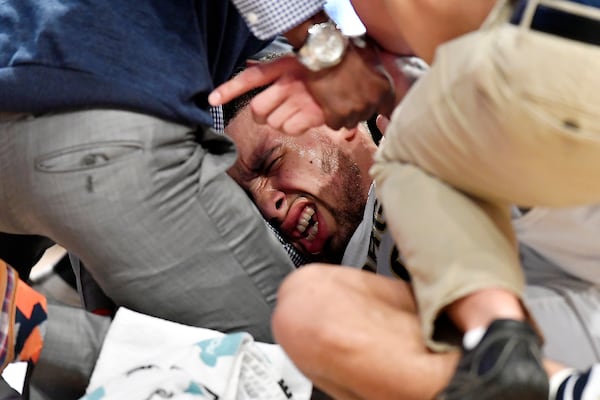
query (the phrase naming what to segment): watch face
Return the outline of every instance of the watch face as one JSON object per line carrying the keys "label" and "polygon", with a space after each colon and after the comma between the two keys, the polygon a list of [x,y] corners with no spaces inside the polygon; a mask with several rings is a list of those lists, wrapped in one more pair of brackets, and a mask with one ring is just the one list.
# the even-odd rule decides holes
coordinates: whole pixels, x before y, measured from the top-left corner
{"label": "watch face", "polygon": [[340,32],[335,29],[330,29],[326,28],[321,30],[313,36],[311,38],[310,46],[312,50],[314,57],[324,64],[327,65],[338,62],[344,54],[346,44],[345,39]]}
{"label": "watch face", "polygon": [[343,58],[347,44],[347,39],[337,28],[333,22],[328,22],[312,26],[309,30],[309,35],[305,45],[299,50],[299,60],[308,68],[315,71],[325,68],[331,67],[339,63]]}

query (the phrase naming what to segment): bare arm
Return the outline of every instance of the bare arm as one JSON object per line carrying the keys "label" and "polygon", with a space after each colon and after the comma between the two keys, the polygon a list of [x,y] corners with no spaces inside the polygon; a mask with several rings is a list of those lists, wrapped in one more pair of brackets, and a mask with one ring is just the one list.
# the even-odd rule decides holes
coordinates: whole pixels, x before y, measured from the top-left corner
{"label": "bare arm", "polygon": [[471,31],[477,29],[495,4],[495,0],[357,0],[351,0],[356,11],[367,28],[368,33],[383,47],[392,52],[405,55],[411,48],[414,53],[428,62],[432,62],[436,47],[449,40]]}

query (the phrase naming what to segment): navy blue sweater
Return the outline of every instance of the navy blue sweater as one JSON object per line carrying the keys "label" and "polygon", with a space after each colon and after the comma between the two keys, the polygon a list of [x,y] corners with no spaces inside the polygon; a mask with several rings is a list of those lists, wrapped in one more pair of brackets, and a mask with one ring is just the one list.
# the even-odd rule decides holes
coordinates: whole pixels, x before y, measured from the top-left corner
{"label": "navy blue sweater", "polygon": [[39,113],[92,108],[106,108],[132,110],[191,125],[211,124],[212,120],[207,110],[207,94],[218,84],[224,82],[247,57],[262,48],[266,44],[252,36],[234,6],[228,0],[2,0],[0,4],[0,111],[14,111]]}

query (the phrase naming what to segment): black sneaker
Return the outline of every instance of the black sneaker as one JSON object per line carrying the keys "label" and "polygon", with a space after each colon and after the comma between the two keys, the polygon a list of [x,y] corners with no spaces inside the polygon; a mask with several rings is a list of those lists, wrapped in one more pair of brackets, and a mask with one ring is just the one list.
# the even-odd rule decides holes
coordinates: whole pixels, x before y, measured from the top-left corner
{"label": "black sneaker", "polygon": [[481,341],[474,349],[464,351],[451,382],[436,399],[441,400],[548,400],[549,380],[542,364],[541,343],[533,329],[526,323],[514,320],[496,320],[489,327]]}

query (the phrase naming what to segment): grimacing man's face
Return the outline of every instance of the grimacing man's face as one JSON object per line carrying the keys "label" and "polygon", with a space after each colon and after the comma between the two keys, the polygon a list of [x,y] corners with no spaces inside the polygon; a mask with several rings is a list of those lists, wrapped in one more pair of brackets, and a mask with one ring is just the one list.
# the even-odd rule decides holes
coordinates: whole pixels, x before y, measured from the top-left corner
{"label": "grimacing man's face", "polygon": [[266,125],[258,125],[252,118],[250,110],[246,107],[227,126],[226,133],[235,142],[238,149],[238,161],[227,173],[248,192],[265,218],[278,228],[298,249],[306,254],[328,261],[339,261],[348,241],[362,219],[371,179],[368,174],[375,146],[365,128],[361,125],[355,129],[334,131],[324,126],[310,130],[296,136],[287,135]]}

